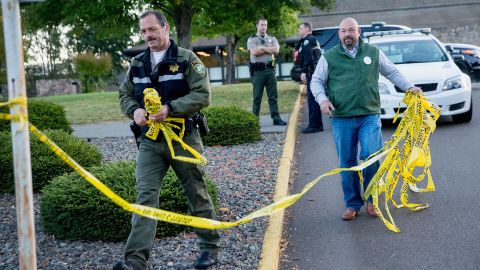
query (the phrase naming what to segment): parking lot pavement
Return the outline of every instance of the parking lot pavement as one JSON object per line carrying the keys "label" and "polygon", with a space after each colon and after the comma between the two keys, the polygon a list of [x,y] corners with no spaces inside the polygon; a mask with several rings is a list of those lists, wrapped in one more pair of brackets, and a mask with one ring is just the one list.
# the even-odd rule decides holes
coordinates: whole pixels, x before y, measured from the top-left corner
{"label": "parking lot pavement", "polygon": [[472,84],[472,90],[480,90],[480,82],[475,82],[473,83]]}

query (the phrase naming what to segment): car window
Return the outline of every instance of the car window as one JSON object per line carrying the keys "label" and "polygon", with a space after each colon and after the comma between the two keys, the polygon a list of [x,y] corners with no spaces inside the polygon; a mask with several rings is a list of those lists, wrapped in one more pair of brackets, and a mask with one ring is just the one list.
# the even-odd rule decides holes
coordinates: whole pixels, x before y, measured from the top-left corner
{"label": "car window", "polygon": [[448,61],[448,57],[446,55],[440,47],[435,41],[431,40],[418,40],[414,41],[385,42],[373,43],[382,50],[389,60],[396,64],[418,63],[433,62]]}
{"label": "car window", "polygon": [[[320,45],[323,50],[327,50],[339,44],[338,28],[330,28],[328,29],[324,29],[314,30],[313,33],[314,37],[319,41]],[[394,26],[373,27],[369,26],[370,27],[361,27],[361,34],[363,38],[363,35],[368,32],[380,31],[401,30],[402,28]]]}
{"label": "car window", "polygon": [[327,50],[333,47],[338,44],[339,40],[338,35],[338,29],[324,29],[313,33],[314,37],[319,41],[320,46],[323,50]]}

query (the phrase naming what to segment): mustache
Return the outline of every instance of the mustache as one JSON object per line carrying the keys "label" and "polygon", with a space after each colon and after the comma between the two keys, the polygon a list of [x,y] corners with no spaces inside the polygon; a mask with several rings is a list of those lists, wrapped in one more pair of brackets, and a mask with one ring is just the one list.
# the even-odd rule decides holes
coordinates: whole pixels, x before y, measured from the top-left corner
{"label": "mustache", "polygon": [[149,37],[148,36],[147,41],[153,41],[157,39],[153,37]]}

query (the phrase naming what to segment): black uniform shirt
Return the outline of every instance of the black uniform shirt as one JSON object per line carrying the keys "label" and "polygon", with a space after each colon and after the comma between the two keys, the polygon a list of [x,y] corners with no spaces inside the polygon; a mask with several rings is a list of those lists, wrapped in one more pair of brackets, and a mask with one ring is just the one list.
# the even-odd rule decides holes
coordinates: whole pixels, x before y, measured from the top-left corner
{"label": "black uniform shirt", "polygon": [[299,41],[298,52],[298,63],[302,70],[302,73],[314,72],[316,65],[321,55],[320,45],[319,45],[317,40],[313,37],[312,33],[303,38]]}

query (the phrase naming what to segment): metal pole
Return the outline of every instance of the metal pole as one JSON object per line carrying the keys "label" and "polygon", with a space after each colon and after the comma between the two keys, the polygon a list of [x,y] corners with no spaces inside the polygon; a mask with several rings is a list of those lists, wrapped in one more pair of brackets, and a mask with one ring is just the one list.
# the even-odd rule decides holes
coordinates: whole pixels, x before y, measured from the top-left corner
{"label": "metal pole", "polygon": [[[34,224],[32,182],[29,131],[27,122],[15,122],[12,120],[11,125],[14,165],[17,221],[18,246],[19,250],[19,269],[24,270],[34,270],[37,268],[36,261],[36,246]],[[26,89],[24,63],[22,40],[20,17],[20,6],[18,0],[2,0],[2,8],[4,28],[4,39],[6,54],[8,85],[9,99],[26,96]],[[10,110],[11,115],[22,115],[27,116],[27,108],[19,105],[14,105]]]}

